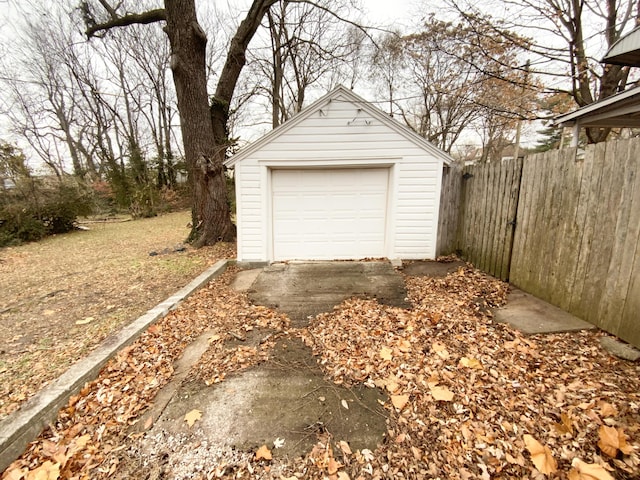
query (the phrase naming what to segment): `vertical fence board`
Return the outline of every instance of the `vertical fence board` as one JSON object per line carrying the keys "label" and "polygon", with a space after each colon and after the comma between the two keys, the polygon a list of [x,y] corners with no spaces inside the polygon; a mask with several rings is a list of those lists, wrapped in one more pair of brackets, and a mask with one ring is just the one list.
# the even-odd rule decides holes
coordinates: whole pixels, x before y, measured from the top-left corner
{"label": "vertical fence board", "polygon": [[606,144],[598,144],[603,146],[605,150],[602,165],[602,173],[594,209],[592,215],[595,219],[596,224],[593,233],[585,283],[582,294],[583,318],[591,322],[597,322],[603,284],[608,270],[609,259],[611,254],[612,228],[611,222],[616,195],[619,191],[615,186],[615,175],[621,170],[615,168],[615,143]]}
{"label": "vertical fence board", "polygon": [[591,172],[593,173],[589,179],[586,202],[584,206],[584,223],[582,239],[579,254],[579,263],[576,272],[576,285],[572,293],[572,306],[570,311],[575,312],[582,318],[586,318],[588,314],[589,305],[583,300],[586,292],[590,289],[589,285],[591,276],[591,270],[590,272],[593,240],[596,228],[597,220],[595,213],[597,209],[599,199],[601,178],[602,177],[604,161],[604,145],[588,146],[585,159],[589,158],[592,163]]}
{"label": "vertical fence board", "polygon": [[492,267],[492,275],[502,279],[502,262],[503,252],[506,244],[505,239],[503,234],[505,221],[505,206],[508,202],[508,198],[505,194],[506,190],[506,168],[509,163],[504,163],[500,162],[496,167],[496,197],[497,201],[496,206],[496,221],[494,227],[493,238]]}
{"label": "vertical fence board", "polygon": [[602,328],[609,330],[617,330],[620,326],[631,279],[633,263],[640,230],[640,185],[638,177],[637,149],[634,149],[631,141],[627,140],[619,143],[616,157],[618,161],[617,167],[622,175],[620,188],[621,194],[618,199],[618,206],[610,213],[616,217],[615,231],[613,236],[611,257],[602,295],[603,297],[598,314]]}
{"label": "vertical fence board", "polygon": [[579,199],[583,168],[583,162],[575,159],[577,152],[575,148],[561,150],[561,160],[566,166],[566,185],[563,185],[563,199],[561,215],[561,228],[559,240],[555,247],[557,252],[554,268],[556,272],[553,285],[552,303],[566,309],[570,301],[571,281],[575,266],[577,246],[579,239],[579,229],[575,223]]}
{"label": "vertical fence board", "polygon": [[619,327],[615,330],[610,331],[636,346],[640,348],[640,241],[636,246],[631,277],[621,320]]}
{"label": "vertical fence board", "polygon": [[461,195],[462,171],[458,166],[454,165],[443,170],[441,196],[439,214],[438,241],[436,254],[437,256],[449,254],[455,252],[458,248],[457,241],[458,225],[462,213],[463,205]]}
{"label": "vertical fence board", "polygon": [[512,259],[512,253],[515,247],[515,231],[517,227],[517,212],[519,204],[519,198],[521,194],[521,181],[523,165],[522,159],[517,159],[510,168],[507,169],[508,174],[506,178],[505,193],[508,197],[508,201],[506,204],[506,213],[504,217],[504,224],[503,237],[505,240],[505,248],[503,249],[501,278],[505,280],[509,279]]}
{"label": "vertical fence board", "polygon": [[479,210],[476,219],[476,228],[480,236],[480,241],[479,250],[476,255],[476,263],[480,269],[485,270],[485,264],[486,237],[487,219],[488,215],[487,212],[490,207],[488,204],[487,197],[489,185],[489,168],[480,168],[479,171],[480,181],[478,187],[478,200]]}
{"label": "vertical fence board", "polygon": [[525,259],[525,251],[527,243],[527,237],[526,233],[530,228],[530,210],[529,206],[531,202],[533,175],[533,168],[534,162],[531,157],[526,157],[523,161],[521,176],[520,196],[515,221],[514,247],[511,269],[509,273],[510,281],[516,285],[523,284],[526,272]]}

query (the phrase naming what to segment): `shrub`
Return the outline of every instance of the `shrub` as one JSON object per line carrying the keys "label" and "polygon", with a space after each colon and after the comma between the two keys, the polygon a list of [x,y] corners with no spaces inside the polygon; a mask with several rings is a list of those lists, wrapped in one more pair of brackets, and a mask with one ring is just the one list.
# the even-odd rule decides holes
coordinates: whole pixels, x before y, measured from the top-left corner
{"label": "shrub", "polygon": [[90,190],[86,187],[72,179],[66,179],[56,180],[28,177],[20,180],[14,189],[0,191],[0,246],[4,246],[18,243],[38,240],[48,235],[67,232],[73,229],[78,216],[91,214],[93,207],[93,202]]}

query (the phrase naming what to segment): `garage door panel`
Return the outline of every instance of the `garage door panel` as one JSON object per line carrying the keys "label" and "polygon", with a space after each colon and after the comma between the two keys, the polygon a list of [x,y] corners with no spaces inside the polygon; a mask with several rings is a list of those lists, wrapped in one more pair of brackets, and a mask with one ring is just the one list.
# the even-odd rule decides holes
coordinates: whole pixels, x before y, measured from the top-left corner
{"label": "garage door panel", "polygon": [[338,259],[359,258],[384,255],[388,178],[388,169],[292,170],[272,170],[273,244],[275,260],[296,259]]}

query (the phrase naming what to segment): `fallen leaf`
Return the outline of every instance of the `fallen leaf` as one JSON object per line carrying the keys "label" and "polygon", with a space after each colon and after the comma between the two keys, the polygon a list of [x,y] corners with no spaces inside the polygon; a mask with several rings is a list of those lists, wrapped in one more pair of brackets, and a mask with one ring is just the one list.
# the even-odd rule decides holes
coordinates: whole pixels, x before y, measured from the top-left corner
{"label": "fallen leaf", "polygon": [[[152,324],[147,330],[147,332],[153,335],[156,335],[160,333],[162,329],[161,328],[158,324]],[[107,309],[109,308],[108,306]]]}
{"label": "fallen leaf", "polygon": [[362,455],[364,459],[368,462],[369,462],[373,461],[375,457],[374,456],[371,450],[367,449],[363,449],[361,452]]}
{"label": "fallen leaf", "polygon": [[342,407],[348,410],[349,408],[348,402],[344,399],[342,399],[341,401],[341,405],[344,406]]}
{"label": "fallen leaf", "polygon": [[398,349],[400,352],[407,353],[411,351],[411,344],[408,340],[404,339],[402,339],[398,341]]}
{"label": "fallen leaf", "polygon": [[77,325],[85,325],[91,323],[93,320],[94,322],[94,317],[86,317],[86,318],[78,320],[74,323]]}
{"label": "fallen leaf", "polygon": [[414,446],[412,446],[411,449],[411,451],[415,459],[416,460],[420,461],[421,460],[423,455],[421,450],[418,448]]}
{"label": "fallen leaf", "polygon": [[29,469],[25,467],[23,468],[12,468],[6,471],[3,477],[2,476],[3,480],[22,480],[27,476]]}
{"label": "fallen leaf", "polygon": [[391,400],[394,407],[400,410],[402,410],[407,403],[409,399],[409,395],[391,395]]}
{"label": "fallen leaf", "polygon": [[478,360],[474,358],[472,358],[462,357],[459,362],[463,367],[475,369],[483,369],[483,367],[482,363]]}
{"label": "fallen leaf", "polygon": [[200,420],[202,418],[202,414],[201,410],[193,409],[185,415],[184,419],[187,423],[189,427],[192,427],[196,421]]}
{"label": "fallen leaf", "polygon": [[548,446],[544,446],[540,443],[532,436],[526,433],[523,437],[527,449],[531,455],[531,459],[537,469],[543,474],[548,475],[557,472],[557,463]]}
{"label": "fallen leaf", "polygon": [[281,438],[278,437],[273,443],[274,444],[274,448],[281,448],[284,446],[285,442],[285,440]]}
{"label": "fallen leaf", "polygon": [[384,379],[379,379],[374,382],[375,385],[381,388],[385,388],[391,393],[395,393],[399,389],[399,385],[397,377],[393,373]]}
{"label": "fallen leaf", "polygon": [[379,353],[380,357],[384,360],[389,361],[392,359],[392,355],[393,351],[389,348],[385,346],[386,347],[382,347]]}
{"label": "fallen leaf", "polygon": [[143,428],[145,430],[146,430],[150,429],[153,424],[153,416],[149,416],[149,417],[145,422]]}
{"label": "fallen leaf", "polygon": [[588,464],[578,458],[574,458],[572,462],[572,468],[568,473],[569,480],[615,480],[601,465],[595,464]]}
{"label": "fallen leaf", "polygon": [[569,433],[573,433],[573,423],[570,417],[565,413],[561,413],[561,423],[555,423],[554,426],[557,432],[562,435]]}
{"label": "fallen leaf", "polygon": [[617,408],[613,405],[607,402],[602,401],[598,403],[598,407],[602,416],[602,417],[617,416],[618,412]]}
{"label": "fallen leaf", "polygon": [[76,448],[80,450],[86,447],[87,443],[91,440],[91,435],[87,434],[81,436],[76,438],[75,441]]}
{"label": "fallen leaf", "polygon": [[618,450],[625,454],[630,454],[634,449],[626,443],[626,438],[624,432],[613,427],[605,426],[601,426],[599,429],[599,437],[598,446],[603,453],[613,458],[617,457]]}
{"label": "fallen leaf", "polygon": [[430,390],[432,395],[435,400],[442,401],[452,401],[453,397],[454,397],[454,393],[450,391],[447,387],[438,386],[434,386],[430,388]]}
{"label": "fallen leaf", "polygon": [[45,461],[42,465],[35,469],[30,472],[27,477],[27,480],[58,480],[60,476],[60,464],[55,462],[55,464],[50,461]]}
{"label": "fallen leaf", "polygon": [[330,458],[327,465],[327,472],[331,475],[335,475],[339,469],[342,465],[333,458]]}
{"label": "fallen leaf", "polygon": [[446,361],[450,356],[450,355],[445,345],[439,342],[433,342],[432,347],[433,351],[441,358]]}
{"label": "fallen leaf", "polygon": [[262,445],[256,452],[255,457],[256,460],[262,460],[260,459],[268,460],[272,460],[272,456],[271,452],[266,445]]}
{"label": "fallen leaf", "polygon": [[350,480],[350,476],[345,472],[343,471],[341,471],[337,473],[337,476],[338,480]]}
{"label": "fallen leaf", "polygon": [[338,445],[339,447],[345,455],[350,455],[353,453],[352,452],[347,442],[343,440],[342,440],[338,442]]}

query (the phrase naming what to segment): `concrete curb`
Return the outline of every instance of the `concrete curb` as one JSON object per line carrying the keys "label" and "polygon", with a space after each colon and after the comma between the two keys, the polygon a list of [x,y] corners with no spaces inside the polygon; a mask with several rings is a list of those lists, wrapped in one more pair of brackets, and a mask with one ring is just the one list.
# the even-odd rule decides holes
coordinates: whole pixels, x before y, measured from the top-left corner
{"label": "concrete curb", "polygon": [[76,363],[52,383],[26,402],[23,406],[0,423],[0,472],[4,471],[11,463],[23,453],[28,444],[36,438],[46,426],[55,420],[59,411],[68,401],[70,397],[80,391],[84,384],[96,378],[103,366],[121,349],[131,343],[154,322],[163,317],[180,303],[212,279],[225,271],[229,260],[220,260],[180,290],[116,333],[108,337],[90,354]]}

